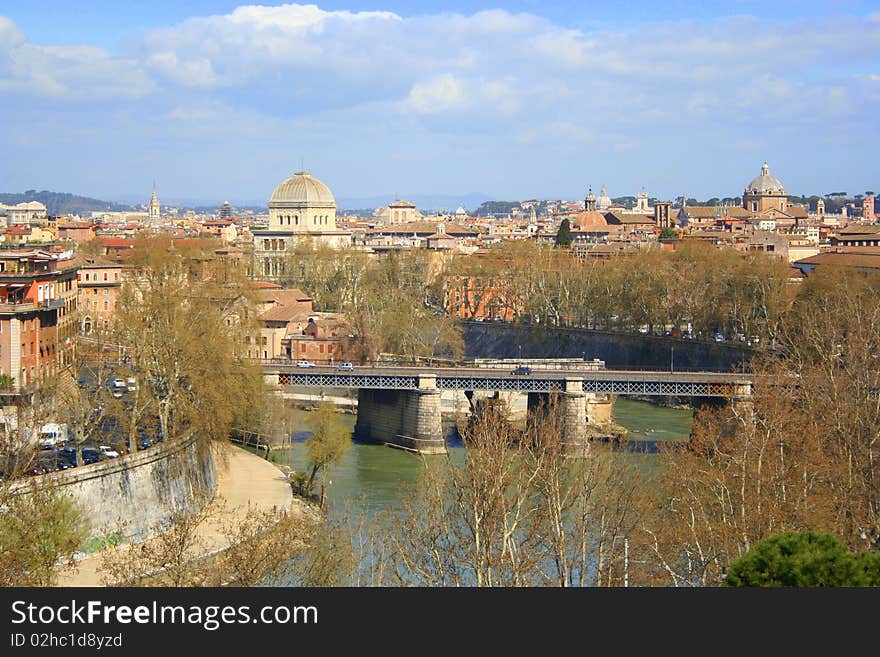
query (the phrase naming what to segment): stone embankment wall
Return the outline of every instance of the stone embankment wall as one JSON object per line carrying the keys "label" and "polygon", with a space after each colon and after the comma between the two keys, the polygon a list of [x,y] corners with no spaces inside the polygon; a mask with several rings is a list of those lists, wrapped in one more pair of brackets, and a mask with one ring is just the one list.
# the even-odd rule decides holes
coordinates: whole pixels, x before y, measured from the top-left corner
{"label": "stone embankment wall", "polygon": [[54,485],[63,493],[68,493],[82,510],[90,528],[90,536],[98,538],[118,533],[124,537],[137,539],[166,526],[174,512],[199,509],[213,497],[216,481],[215,468],[209,445],[192,438],[172,442],[165,442],[140,452],[90,465],[86,465],[37,477],[20,485],[23,493],[31,483],[39,486]]}
{"label": "stone embankment wall", "polygon": [[552,328],[521,326],[506,323],[464,322],[465,358],[573,358],[600,359],[609,369],[642,368],[660,369],[722,371],[741,370],[743,366],[756,352],[735,343],[718,343],[675,338],[569,328]]}

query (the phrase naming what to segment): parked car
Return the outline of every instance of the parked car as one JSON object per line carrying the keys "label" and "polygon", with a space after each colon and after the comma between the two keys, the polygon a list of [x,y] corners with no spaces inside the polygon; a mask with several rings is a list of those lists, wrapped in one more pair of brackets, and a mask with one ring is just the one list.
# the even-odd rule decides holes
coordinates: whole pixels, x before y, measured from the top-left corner
{"label": "parked car", "polygon": [[714,340],[717,342],[723,342],[725,339],[722,333],[715,333],[714,336]]}
{"label": "parked car", "polygon": [[531,367],[522,365],[516,367],[512,372],[513,375],[531,375],[532,371]]}
{"label": "parked car", "polygon": [[82,448],[82,458],[83,464],[91,464],[100,462],[102,458],[102,454],[101,451],[95,448]]}
{"label": "parked car", "polygon": [[137,383],[135,377],[128,377],[126,381],[126,386],[127,390],[131,392],[137,390]]}
{"label": "parked car", "polygon": [[299,360],[301,361],[297,361],[296,366],[299,368],[313,368],[317,366],[313,363],[307,360]]}
{"label": "parked car", "polygon": [[77,452],[76,448],[72,447],[66,447],[60,450],[59,458],[67,461],[74,468],[77,464]]}
{"label": "parked car", "polygon": [[336,370],[341,370],[350,371],[354,369],[353,363],[345,361],[337,365]]}
{"label": "parked car", "polygon": [[102,455],[106,458],[115,458],[119,457],[119,452],[106,445],[102,445],[98,448]]}

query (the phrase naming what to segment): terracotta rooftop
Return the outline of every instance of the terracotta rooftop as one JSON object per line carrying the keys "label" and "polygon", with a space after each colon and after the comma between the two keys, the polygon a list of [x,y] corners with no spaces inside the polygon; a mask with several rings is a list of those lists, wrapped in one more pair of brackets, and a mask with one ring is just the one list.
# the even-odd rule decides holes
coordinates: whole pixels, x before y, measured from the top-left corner
{"label": "terracotta rooftop", "polygon": [[608,225],[605,217],[601,212],[595,211],[588,211],[584,210],[573,215],[570,219],[572,228],[582,228],[603,227]]}
{"label": "terracotta rooftop", "polygon": [[263,302],[272,302],[282,305],[295,306],[304,302],[312,302],[312,297],[299,289],[279,289],[275,288],[267,289],[257,289],[257,296]]}
{"label": "terracotta rooftop", "polygon": [[797,260],[795,264],[820,265],[835,266],[868,269],[876,269],[880,270],[880,252],[848,252],[844,253],[834,252],[824,252],[803,259]]}
{"label": "terracotta rooftop", "polygon": [[259,315],[259,319],[266,321],[281,321],[285,322],[300,321],[307,321],[308,317],[313,314],[310,308],[306,308],[301,306],[283,305],[275,305]]}
{"label": "terracotta rooftop", "polygon": [[648,224],[655,225],[654,215],[638,213],[629,213],[607,212],[605,215],[606,220],[609,224],[616,223],[625,225],[630,224],[646,225]]}

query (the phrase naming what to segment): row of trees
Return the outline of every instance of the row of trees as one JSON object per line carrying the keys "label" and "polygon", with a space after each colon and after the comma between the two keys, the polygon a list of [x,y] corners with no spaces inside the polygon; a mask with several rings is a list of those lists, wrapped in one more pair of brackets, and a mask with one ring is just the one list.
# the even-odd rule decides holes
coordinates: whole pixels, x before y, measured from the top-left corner
{"label": "row of trees", "polygon": [[554,325],[570,324],[601,329],[633,330],[644,325],[652,330],[692,325],[694,332],[709,336],[717,330],[729,335],[737,333],[767,337],[778,335],[783,318],[796,293],[790,284],[790,268],[784,261],[762,253],[741,253],[702,244],[683,245],[673,253],[651,248],[633,257],[616,257],[606,260],[579,257],[567,251],[528,241],[516,241],[494,247],[486,256],[455,259],[447,265],[448,275],[461,277],[469,287],[462,297],[472,315],[491,297],[500,308],[509,309],[517,319]]}
{"label": "row of trees", "polygon": [[425,251],[411,251],[388,254],[378,259],[362,252],[346,249],[335,249],[303,242],[290,252],[283,284],[301,288],[313,297],[319,310],[344,313],[351,323],[353,331],[352,358],[361,361],[372,361],[380,353],[401,354],[412,360],[421,357],[443,356],[457,358],[464,352],[460,330],[454,321],[439,310],[442,305],[442,280],[439,274],[442,266],[435,254]]}

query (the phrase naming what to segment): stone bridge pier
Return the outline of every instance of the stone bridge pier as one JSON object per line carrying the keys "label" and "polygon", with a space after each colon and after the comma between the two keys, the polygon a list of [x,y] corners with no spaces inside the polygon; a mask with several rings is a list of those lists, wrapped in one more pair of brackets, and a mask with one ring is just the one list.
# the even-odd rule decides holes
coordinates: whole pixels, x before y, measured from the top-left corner
{"label": "stone bridge pier", "polygon": [[565,450],[574,454],[582,453],[588,448],[587,433],[588,417],[587,413],[588,403],[588,394],[583,391],[583,380],[578,378],[566,378],[564,391],[559,393],[528,393],[528,412],[531,416],[548,413],[558,414],[561,420],[562,440]]}
{"label": "stone bridge pier", "polygon": [[752,381],[736,383],[733,387],[733,394],[730,402],[734,412],[743,417],[746,421],[751,422],[754,420],[754,408],[752,398]]}
{"label": "stone bridge pier", "polygon": [[377,389],[361,388],[358,393],[358,405],[354,436],[363,441],[389,445],[424,454],[446,453],[446,449],[442,426],[441,403],[441,391],[437,388],[436,375],[419,375],[418,388],[414,390]]}

